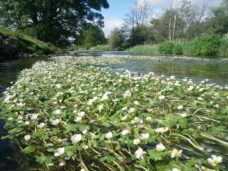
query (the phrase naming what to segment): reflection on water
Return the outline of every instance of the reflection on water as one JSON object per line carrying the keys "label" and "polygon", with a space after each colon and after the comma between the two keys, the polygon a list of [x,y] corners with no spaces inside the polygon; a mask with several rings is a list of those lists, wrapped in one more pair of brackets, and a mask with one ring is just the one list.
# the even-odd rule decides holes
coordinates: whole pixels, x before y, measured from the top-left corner
{"label": "reflection on water", "polygon": [[153,72],[158,75],[162,75],[169,76],[174,75],[179,78],[183,78],[187,77],[198,81],[205,79],[209,79],[211,82],[215,82],[222,85],[228,84],[228,63],[206,63],[202,64],[202,63],[198,64],[194,63],[194,64],[190,63],[186,64],[182,63],[159,63],[151,61],[126,60],[125,64],[117,65],[112,65],[111,68],[121,69],[125,69],[136,72],[143,73]]}

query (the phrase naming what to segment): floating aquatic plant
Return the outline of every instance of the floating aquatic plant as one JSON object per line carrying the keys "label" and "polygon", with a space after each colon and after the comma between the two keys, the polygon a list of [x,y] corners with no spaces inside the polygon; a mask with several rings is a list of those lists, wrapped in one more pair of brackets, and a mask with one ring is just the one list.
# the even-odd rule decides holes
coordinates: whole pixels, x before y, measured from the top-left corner
{"label": "floating aquatic plant", "polygon": [[4,92],[1,115],[6,121],[5,127],[8,131],[8,135],[2,138],[9,138],[27,157],[28,164],[38,163],[40,168],[47,170],[154,170],[181,170],[186,171],[203,170],[226,170],[227,161],[225,158],[227,146],[227,117],[228,111],[227,102],[228,96],[227,87],[210,84],[206,80],[199,83],[195,83],[189,79],[177,79],[173,76],[169,77],[156,76],[152,73],[140,76],[128,71],[115,71],[97,67],[99,65],[104,65],[121,62],[119,58],[109,57],[78,57],[55,57],[52,61],[44,62],[38,62],[30,69],[23,70],[15,83]]}

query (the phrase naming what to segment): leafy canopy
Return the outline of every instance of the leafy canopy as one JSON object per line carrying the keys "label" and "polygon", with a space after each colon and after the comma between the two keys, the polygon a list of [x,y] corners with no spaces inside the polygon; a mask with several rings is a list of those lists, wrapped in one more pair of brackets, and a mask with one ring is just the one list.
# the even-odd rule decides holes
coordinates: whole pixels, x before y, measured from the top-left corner
{"label": "leafy canopy", "polygon": [[109,6],[107,0],[0,0],[0,24],[7,27],[20,30],[25,30],[34,34],[37,38],[41,40],[50,42],[56,45],[63,46],[68,44],[67,38],[72,37],[77,38],[78,33],[81,28],[86,24],[90,23],[101,26],[103,25],[103,17],[99,12],[103,8],[108,8]]}

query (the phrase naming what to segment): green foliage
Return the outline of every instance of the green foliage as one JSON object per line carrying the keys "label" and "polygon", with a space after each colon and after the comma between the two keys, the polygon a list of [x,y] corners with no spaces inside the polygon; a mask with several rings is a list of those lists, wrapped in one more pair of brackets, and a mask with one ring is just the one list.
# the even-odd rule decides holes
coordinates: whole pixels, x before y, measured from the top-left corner
{"label": "green foliage", "polygon": [[219,52],[219,48],[221,41],[220,36],[215,34],[209,34],[211,35],[206,35],[195,38],[192,42],[192,51],[193,55],[200,55],[211,56],[215,55]]}
{"label": "green foliage", "polygon": [[129,49],[126,50],[133,53],[148,54],[159,54],[158,51],[158,46],[154,45],[138,45],[136,46],[135,46]]}
{"label": "green foliage", "polygon": [[[54,46],[52,44],[43,42],[27,35],[22,33],[23,32],[12,31],[8,29],[2,28],[0,28],[0,35],[16,39],[18,42],[20,47],[20,52],[31,54],[35,53],[36,54],[41,55],[54,53],[55,52],[59,50]],[[2,48],[4,48],[3,46]]]}
{"label": "green foliage", "polygon": [[162,42],[161,44],[160,42],[158,49],[161,55],[162,54],[173,54],[173,52],[174,44],[170,42]]}
{"label": "green foliage", "polygon": [[123,47],[122,46],[124,42],[124,36],[122,30],[121,30],[117,28],[114,29],[114,31],[113,29],[109,38],[109,43],[111,47],[112,50],[123,50]]}
{"label": "green foliage", "polygon": [[177,55],[182,55],[183,53],[183,49],[181,45],[182,44],[179,44],[175,43],[173,49],[172,54]]}
{"label": "green foliage", "polygon": [[0,0],[0,15],[1,17],[0,24],[10,28],[15,28],[21,30],[25,30],[34,34],[35,34],[38,39],[41,40],[52,43],[59,46],[64,47],[69,44],[68,38],[71,37],[77,38],[77,34],[83,26],[93,22],[102,27],[103,23],[102,21],[103,17],[100,12],[102,8],[109,8],[108,0],[43,0],[30,1],[26,0]]}
{"label": "green foliage", "polygon": [[103,31],[99,27],[90,25],[90,26],[85,27],[82,31],[81,34],[81,38],[80,38],[82,42],[82,45],[87,49],[91,48],[90,47],[105,43],[106,41]]}
{"label": "green foliage", "polygon": [[109,51],[111,49],[110,45],[106,44],[107,45],[99,45],[91,47],[90,50],[101,51]]}
{"label": "green foliage", "polygon": [[219,52],[218,55],[221,56],[228,56],[228,34],[225,34],[227,35],[221,38],[221,43],[219,48]]}

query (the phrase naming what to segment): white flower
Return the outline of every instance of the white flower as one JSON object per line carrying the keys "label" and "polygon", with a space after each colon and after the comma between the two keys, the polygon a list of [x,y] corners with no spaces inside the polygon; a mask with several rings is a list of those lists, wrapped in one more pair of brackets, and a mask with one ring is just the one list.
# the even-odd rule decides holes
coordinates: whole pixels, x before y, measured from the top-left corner
{"label": "white flower", "polygon": [[17,116],[19,117],[16,119],[21,120],[23,119],[23,116]]}
{"label": "white flower", "polygon": [[143,159],[145,154],[146,154],[145,150],[144,152],[143,149],[139,147],[137,151],[135,152],[136,158],[141,159]]}
{"label": "white flower", "polygon": [[149,133],[145,133],[141,134],[141,137],[140,138],[145,140],[149,138]]}
{"label": "white flower", "polygon": [[85,135],[87,132],[87,130],[83,130],[82,133]]}
{"label": "white flower", "polygon": [[65,162],[63,161],[59,163],[60,168],[61,167],[65,165]]}
{"label": "white flower", "polygon": [[61,112],[61,110],[57,110],[53,111],[53,114],[60,114]]}
{"label": "white flower", "polygon": [[160,96],[159,97],[160,101],[161,100],[165,99],[165,97],[166,96],[162,95]]}
{"label": "white flower", "polygon": [[141,104],[137,101],[134,101],[133,104],[135,105],[139,105]]}
{"label": "white flower", "polygon": [[29,125],[30,123],[31,122],[27,121],[26,120],[25,125]]}
{"label": "white flower", "polygon": [[31,117],[32,120],[36,120],[38,116],[38,114],[32,114]]}
{"label": "white flower", "polygon": [[126,116],[122,117],[122,120],[126,120],[128,116],[129,115],[124,115]]}
{"label": "white flower", "polygon": [[31,139],[31,136],[29,135],[25,135],[24,138],[27,142],[28,141]]}
{"label": "white flower", "polygon": [[73,120],[76,122],[79,122],[83,119],[81,117],[77,117]]}
{"label": "white flower", "polygon": [[222,162],[223,158],[220,156],[212,155],[211,158],[209,158],[207,159],[210,164],[215,167],[216,165]]}
{"label": "white flower", "polygon": [[201,101],[204,100],[203,98],[199,97],[196,99]]}
{"label": "white flower", "polygon": [[173,167],[172,171],[182,171],[180,169],[174,168]]}
{"label": "white flower", "polygon": [[130,108],[128,111],[128,113],[132,113],[136,110],[134,108]]}
{"label": "white flower", "polygon": [[166,127],[160,127],[162,128],[158,128],[154,131],[156,132],[159,133],[164,133],[168,131],[169,129]]}
{"label": "white flower", "polygon": [[54,153],[54,155],[55,157],[63,155],[65,151],[65,148],[63,146],[62,148],[58,148],[56,153]]}
{"label": "white flower", "polygon": [[87,149],[90,147],[86,145],[83,145],[82,148],[86,150]]}
{"label": "white flower", "polygon": [[136,146],[137,145],[140,143],[140,140],[138,139],[134,139],[133,142]]}
{"label": "white flower", "polygon": [[41,128],[43,128],[45,125],[45,123],[41,123],[36,127]]}
{"label": "white flower", "polygon": [[124,130],[120,133],[123,135],[131,134],[130,133],[130,131],[128,130]]}
{"label": "white flower", "polygon": [[108,94],[106,93],[102,96],[101,101],[109,100],[108,99]]}
{"label": "white flower", "polygon": [[180,110],[183,109],[183,106],[181,105],[176,108]]}
{"label": "white flower", "polygon": [[82,137],[81,134],[76,134],[72,136],[71,139],[72,143],[79,143],[77,142],[81,141]]}
{"label": "white flower", "polygon": [[80,117],[84,117],[85,113],[86,112],[81,111],[83,112],[79,112],[78,115]]}
{"label": "white flower", "polygon": [[131,94],[129,90],[125,91],[125,93],[123,95],[124,98],[131,96]]}
{"label": "white flower", "polygon": [[63,86],[60,84],[56,84],[56,88],[61,88]]}
{"label": "white flower", "polygon": [[60,119],[56,119],[51,121],[52,125],[58,125],[60,123]]}
{"label": "white flower", "polygon": [[182,153],[182,150],[177,151],[179,150],[176,149],[173,149],[171,153],[171,158],[180,157]]}
{"label": "white flower", "polygon": [[101,105],[98,105],[98,109],[100,112],[103,108],[104,107],[102,103]]}
{"label": "white flower", "polygon": [[147,121],[151,121],[152,119],[152,117],[147,117],[146,119]]}
{"label": "white flower", "polygon": [[156,147],[156,151],[160,152],[165,150],[165,146],[161,143],[159,144],[157,144]]}
{"label": "white flower", "polygon": [[11,117],[8,118],[9,122],[10,121],[14,119]]}
{"label": "white flower", "polygon": [[194,89],[193,88],[195,87],[191,86],[186,90],[190,91]]}
{"label": "white flower", "polygon": [[109,133],[106,133],[105,137],[108,139],[111,139],[113,136],[112,132],[107,132]]}

